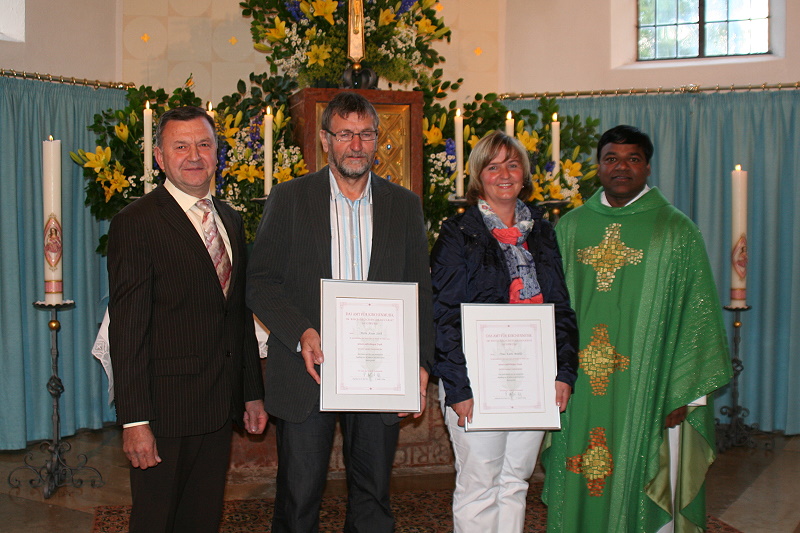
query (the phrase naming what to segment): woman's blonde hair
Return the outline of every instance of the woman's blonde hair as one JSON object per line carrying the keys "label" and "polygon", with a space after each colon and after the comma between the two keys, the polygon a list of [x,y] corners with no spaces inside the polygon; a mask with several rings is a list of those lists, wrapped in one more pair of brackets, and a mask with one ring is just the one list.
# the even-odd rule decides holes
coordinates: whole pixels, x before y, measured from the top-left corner
{"label": "woman's blonde hair", "polygon": [[474,147],[469,158],[470,179],[466,193],[467,204],[473,205],[477,204],[479,198],[484,196],[484,188],[481,177],[481,173],[498,154],[505,148],[506,160],[516,156],[523,167],[523,186],[517,198],[524,201],[528,200],[533,190],[530,169],[530,162],[527,151],[518,139],[508,136],[504,132],[497,130],[481,139]]}

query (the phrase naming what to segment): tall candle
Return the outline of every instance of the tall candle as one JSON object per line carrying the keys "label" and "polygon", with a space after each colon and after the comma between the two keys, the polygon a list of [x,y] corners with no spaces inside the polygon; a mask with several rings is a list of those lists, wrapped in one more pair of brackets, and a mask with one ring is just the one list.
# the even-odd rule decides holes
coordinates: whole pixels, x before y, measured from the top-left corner
{"label": "tall candle", "polygon": [[63,239],[61,221],[61,140],[54,140],[50,135],[49,140],[43,141],[43,188],[44,250],[45,266],[44,270],[45,288],[45,304],[63,304],[63,282],[62,265]]}
{"label": "tall candle", "polygon": [[143,148],[144,168],[143,178],[144,182],[144,194],[149,193],[153,187],[152,179],[153,171],[153,111],[150,107],[149,101],[147,101],[143,114],[144,144]]}
{"label": "tall candle", "polygon": [[271,191],[273,175],[273,128],[274,118],[271,109],[268,105],[264,119],[264,195],[268,196]]}
{"label": "tall candle", "polygon": [[[216,113],[213,109],[212,103],[209,101],[207,105],[207,109],[206,113],[211,118],[214,123],[216,123]],[[215,197],[216,189],[216,179],[212,178],[210,181],[209,186],[210,194]],[[215,129],[215,136],[216,134],[216,126]]]}
{"label": "tall candle", "polygon": [[560,122],[558,122],[558,116],[556,112],[552,116],[551,129],[552,145],[552,160],[554,163],[554,167],[552,172],[554,175],[559,171],[560,165]]}
{"label": "tall candle", "polygon": [[456,163],[456,170],[457,174],[456,179],[456,198],[464,198],[464,144],[463,135],[464,131],[463,122],[463,118],[461,115],[460,109],[457,109],[454,121],[455,137]]}
{"label": "tall candle", "polygon": [[511,137],[514,137],[515,133],[515,124],[512,113],[511,111],[508,111],[505,122],[505,134]]}
{"label": "tall candle", "polygon": [[732,263],[731,276],[731,307],[746,307],[746,275],[748,259],[747,250],[747,172],[742,170],[740,165],[736,165],[731,174],[732,186],[732,246],[731,259]]}

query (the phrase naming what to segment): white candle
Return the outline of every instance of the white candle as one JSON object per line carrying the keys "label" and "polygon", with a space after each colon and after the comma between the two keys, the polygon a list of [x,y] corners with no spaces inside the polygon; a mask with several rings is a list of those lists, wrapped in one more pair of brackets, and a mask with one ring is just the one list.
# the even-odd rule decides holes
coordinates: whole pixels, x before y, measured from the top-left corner
{"label": "white candle", "polygon": [[144,168],[143,178],[144,182],[144,193],[147,194],[153,189],[152,177],[153,171],[153,113],[148,100],[143,113],[144,144],[143,148]]}
{"label": "white candle", "polygon": [[61,140],[54,140],[51,135],[49,139],[43,142],[43,198],[45,277],[45,304],[63,304],[63,280],[62,267],[63,239],[61,221]]}
{"label": "white candle", "polygon": [[463,135],[464,131],[463,122],[463,118],[459,109],[458,108],[454,120],[455,137],[456,163],[456,170],[457,174],[456,181],[456,198],[464,198],[464,144]]}
{"label": "white candle", "polygon": [[274,118],[271,109],[268,105],[264,119],[264,195],[268,196],[271,191],[273,176],[273,126]]}
{"label": "white candle", "polygon": [[731,259],[732,263],[731,276],[731,307],[746,307],[746,275],[748,259],[747,250],[747,172],[742,170],[740,165],[736,165],[731,174],[732,186],[732,246]]}
{"label": "white candle", "polygon": [[[212,103],[209,101],[207,105],[207,109],[206,113],[211,118],[214,123],[216,122],[216,113],[213,109]],[[215,196],[216,190],[216,180],[213,176],[209,183],[209,188],[211,196]],[[216,136],[216,127],[214,127],[214,133]]]}
{"label": "white candle", "polygon": [[551,128],[552,146],[552,160],[555,164],[552,172],[554,176],[559,171],[560,165],[560,122],[558,122],[558,117],[556,112],[552,116]]}
{"label": "white candle", "polygon": [[508,111],[505,122],[505,132],[507,136],[514,137],[515,135],[515,122],[511,111]]}

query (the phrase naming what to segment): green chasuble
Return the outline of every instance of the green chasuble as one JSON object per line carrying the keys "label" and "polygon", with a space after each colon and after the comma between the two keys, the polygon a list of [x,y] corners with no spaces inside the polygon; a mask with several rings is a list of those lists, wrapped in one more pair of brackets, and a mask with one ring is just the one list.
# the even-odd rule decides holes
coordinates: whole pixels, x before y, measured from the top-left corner
{"label": "green chasuble", "polygon": [[[670,412],[718,389],[730,380],[731,368],[720,304],[701,234],[693,222],[666,201],[658,189],[652,189],[638,200],[620,209],[602,205],[599,191],[583,206],[563,216],[556,228],[568,286],[580,331],[580,368],[575,390],[562,417],[562,431],[552,433],[542,459],[546,469],[544,499],[548,506],[548,531],[590,532],[655,532],[672,517],[669,471],[669,453],[664,420]],[[692,407],[681,428],[680,461],[676,497],[680,511],[676,517],[675,532],[703,531],[705,522],[704,480],[707,469],[715,457],[713,403],[708,397],[708,406]]]}

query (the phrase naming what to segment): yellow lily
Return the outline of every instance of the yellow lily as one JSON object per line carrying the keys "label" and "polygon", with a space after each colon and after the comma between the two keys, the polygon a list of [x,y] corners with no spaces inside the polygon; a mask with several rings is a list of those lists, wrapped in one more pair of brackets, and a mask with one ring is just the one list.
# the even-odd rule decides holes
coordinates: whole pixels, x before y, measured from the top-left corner
{"label": "yellow lily", "polygon": [[540,201],[544,201],[544,197],[543,195],[544,189],[541,187],[540,182],[543,178],[542,174],[538,174],[533,176],[532,185],[533,183],[533,190],[530,199],[530,201],[536,200]]}
{"label": "yellow lily", "polygon": [[289,167],[281,167],[278,171],[274,172],[273,176],[277,179],[278,183],[281,183],[292,179],[291,168]]}
{"label": "yellow lily", "polygon": [[277,42],[283,40],[286,36],[286,23],[276,16],[275,18],[274,27],[267,31],[266,36],[267,39],[272,42]]}
{"label": "yellow lily", "polygon": [[304,160],[301,160],[298,162],[293,166],[294,174],[298,176],[302,176],[308,173],[309,172],[308,168],[307,168]]}
{"label": "yellow lily", "polygon": [[474,149],[475,145],[479,142],[480,138],[476,135],[471,135],[468,140],[467,142],[470,146],[470,147]]}
{"label": "yellow lily", "polygon": [[426,139],[426,143],[431,146],[435,146],[439,145],[444,144],[444,141],[441,129],[437,126],[433,125],[429,130],[422,132]]}
{"label": "yellow lily", "polygon": [[318,63],[320,67],[324,66],[324,60],[331,57],[330,52],[333,49],[328,45],[324,44],[320,46],[313,44],[310,50],[305,53],[309,58],[308,65],[310,66]]}
{"label": "yellow lily", "polygon": [[83,166],[87,168],[93,168],[95,172],[100,173],[102,169],[106,168],[110,162],[111,158],[111,151],[110,147],[103,148],[97,145],[95,154],[86,152],[85,157],[87,161]]}
{"label": "yellow lily", "polygon": [[534,131],[533,134],[525,130],[517,134],[517,138],[523,145],[528,152],[536,152],[539,141],[538,133]]}
{"label": "yellow lily", "polygon": [[301,0],[299,7],[306,17],[310,19],[312,15],[311,10],[311,6],[310,6],[308,1],[306,0]]}
{"label": "yellow lily", "polygon": [[315,17],[323,17],[329,24],[334,25],[333,13],[334,13],[338,6],[338,2],[335,0],[314,0],[311,4],[313,11]]}
{"label": "yellow lily", "polygon": [[316,27],[314,27],[307,30],[306,29],[305,36],[308,41],[313,40],[316,36],[317,32],[316,31]]}
{"label": "yellow lily", "polygon": [[584,204],[582,196],[579,192],[572,197],[570,202],[569,207],[578,207]]}
{"label": "yellow lily", "polygon": [[420,34],[430,34],[435,32],[437,28],[431,22],[426,16],[419,21],[417,23],[418,30]]}
{"label": "yellow lily", "polygon": [[256,178],[262,179],[263,171],[259,167],[254,164],[244,164],[239,166],[232,174],[236,176],[237,182],[245,181],[246,180],[252,184]]}
{"label": "yellow lily", "polygon": [[383,26],[391,24],[395,21],[395,14],[393,9],[389,8],[387,9],[382,9],[380,13],[378,26]]}
{"label": "yellow lily", "polygon": [[239,132],[239,128],[234,127],[234,116],[229,114],[224,117],[222,131],[222,135],[231,148],[235,148],[236,142],[234,136]]}
{"label": "yellow lily", "polygon": [[551,182],[548,186],[548,194],[551,199],[563,200],[563,195],[561,191],[561,187],[559,184]]}
{"label": "yellow lily", "polygon": [[581,171],[582,163],[578,162],[574,162],[568,158],[562,165],[564,175],[568,175],[572,177],[579,177],[583,175]]}
{"label": "yellow lily", "polygon": [[127,142],[129,135],[129,130],[126,124],[121,123],[114,126],[116,136],[123,142]]}

